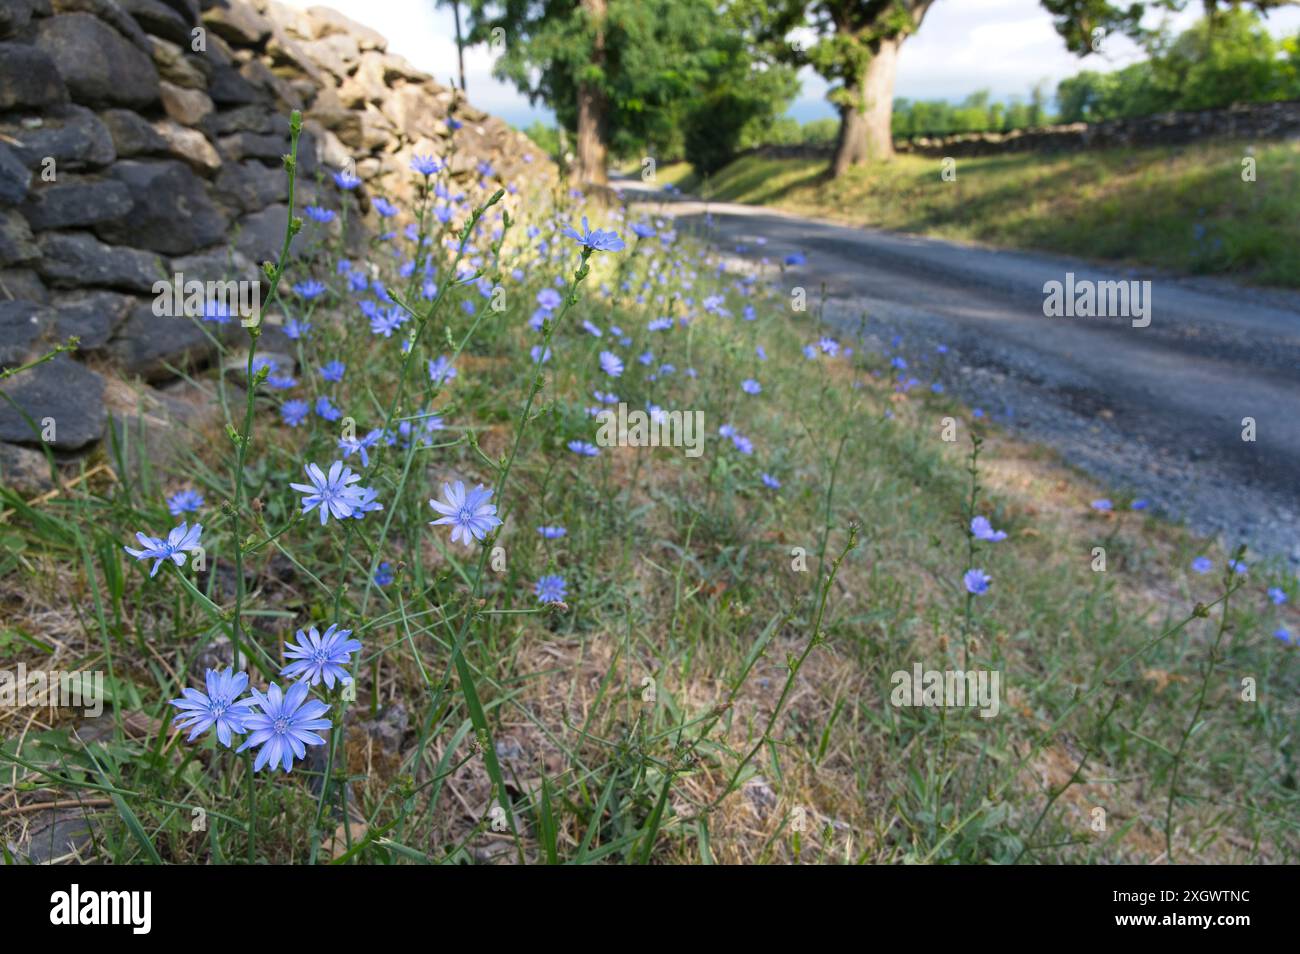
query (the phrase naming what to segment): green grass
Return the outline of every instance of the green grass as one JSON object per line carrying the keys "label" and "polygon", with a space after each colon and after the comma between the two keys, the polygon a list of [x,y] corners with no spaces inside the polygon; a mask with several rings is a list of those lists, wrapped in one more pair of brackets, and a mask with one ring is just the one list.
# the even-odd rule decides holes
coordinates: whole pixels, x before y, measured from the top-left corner
{"label": "green grass", "polygon": [[[666,185],[681,186],[685,183],[694,181],[692,166],[686,161],[677,161],[661,164],[657,164],[654,170],[654,183],[661,187]],[[617,166],[616,170],[619,174],[634,177],[640,177],[645,170],[640,160],[627,162]]]}
{"label": "green grass", "polygon": [[[285,284],[317,276],[331,291],[310,303],[288,294],[276,307],[315,326],[300,346],[297,395],[329,394],[363,433],[435,410],[446,423],[429,444],[377,444],[364,474],[386,509],[341,526],[298,514],[303,462],[334,460],[342,422],[280,423],[281,392],[240,390],[235,372],[202,371],[189,384],[211,412],[168,436],[167,457],[124,441],[62,472],[63,489],[35,500],[1,488],[0,646],[30,668],[103,670],[111,705],[93,727],[71,710],[0,708],[0,823],[6,840],[22,847],[47,802],[84,803],[95,834],[82,859],[115,862],[439,863],[1160,862],[1296,861],[1296,651],[1269,634],[1296,614],[1265,599],[1266,586],[1296,587],[1282,567],[1254,563],[1248,576],[1190,574],[1191,557],[1214,549],[1122,505],[1106,516],[1087,507],[1099,490],[938,394],[894,391],[884,355],[804,359],[801,348],[822,333],[813,316],[788,314],[778,272],[759,276],[754,322],[708,315],[697,303],[716,291],[740,314],[739,276],[687,239],[591,255],[589,275],[574,244],[554,230],[580,213],[545,194],[503,199],[519,219],[494,241],[495,209],[476,193],[483,215],[472,255],[490,286],[506,289],[501,313],[457,273],[437,230],[437,298],[398,277],[388,242],[367,257],[412,312],[399,336],[374,337],[334,265],[339,247],[327,231],[308,231],[301,256],[282,258]],[[252,773],[250,758],[171,730],[172,700],[237,636],[255,686],[277,677],[284,640],[302,625],[343,623],[365,647],[352,663],[356,694],[316,690],[331,705],[328,756],[284,773]],[[675,448],[608,447],[591,459],[566,448],[596,431],[587,410],[595,390],[614,390],[632,407],[703,410],[709,441],[696,459]],[[166,494],[187,485],[203,491],[207,568],[166,566],[155,578],[122,551],[137,530],[167,531]],[[892,673],[979,667],[1002,674],[1000,713],[892,706]],[[453,546],[426,502],[454,479],[491,486],[505,524],[485,547]],[[562,279],[571,295],[542,334],[527,327],[538,292]],[[566,577],[565,605],[537,605],[532,584],[545,572]],[[978,544],[967,531],[972,514],[986,514],[1009,539]],[[458,376],[440,388],[422,370],[437,355],[455,356]],[[960,580],[975,565],[994,578],[986,596],[968,597]],[[628,291],[653,276],[665,299],[643,308]],[[615,381],[597,367],[601,349],[618,351],[628,367]],[[315,368],[336,357],[349,365],[341,385],[323,383]],[[753,441],[752,455],[716,433],[726,422]],[[528,349],[547,342],[553,354],[539,375]],[[666,332],[645,327],[661,315],[692,319]],[[393,747],[373,724],[405,725]],[[958,421],[959,442],[941,440],[944,417]],[[544,541],[534,528],[559,524],[568,535]],[[381,560],[395,571],[390,586],[373,582]],[[1256,701],[1241,701],[1242,676],[1257,682]],[[918,375],[937,356],[908,355]],[[760,396],[740,391],[746,377],[761,380]],[[1095,546],[1107,552],[1105,572],[1093,570]],[[413,334],[409,364],[397,344]]]}
{"label": "green grass", "polygon": [[[941,160],[901,154],[891,162],[853,169],[839,181],[825,181],[822,160],[745,157],[731,164],[704,183],[690,177],[680,187],[717,200],[767,205],[838,221],[1008,247],[1046,250],[1096,259],[1146,264],[1186,273],[1223,275],[1265,285],[1300,287],[1300,142],[1257,145],[1226,143],[1175,147],[1110,149],[1058,154],[1025,153],[958,159],[955,182],[941,179]],[[1256,159],[1256,182],[1242,181],[1242,160],[1249,154]]]}

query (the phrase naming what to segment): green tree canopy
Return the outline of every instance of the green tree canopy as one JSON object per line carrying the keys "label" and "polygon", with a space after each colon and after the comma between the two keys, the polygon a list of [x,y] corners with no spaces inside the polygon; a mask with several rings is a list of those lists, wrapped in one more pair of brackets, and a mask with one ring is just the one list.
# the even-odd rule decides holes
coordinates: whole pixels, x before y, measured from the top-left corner
{"label": "green tree canopy", "polygon": [[1094,121],[1140,116],[1167,110],[1193,110],[1223,107],[1231,104],[1293,98],[1300,95],[1296,66],[1296,37],[1276,41],[1265,28],[1260,15],[1252,9],[1221,10],[1216,16],[1203,18],[1173,40],[1159,33],[1146,38],[1153,55],[1147,60],[1108,74],[1084,71],[1059,83],[1057,97],[1061,122]]}
{"label": "green tree canopy", "polygon": [[[603,182],[606,151],[624,157],[642,154],[669,156],[681,154],[694,106],[717,115],[720,109],[743,111],[745,115],[736,132],[765,113],[768,121],[783,110],[795,88],[792,72],[755,62],[742,30],[711,0],[473,0],[471,12],[472,38],[500,52],[493,71],[529,96],[531,102],[543,101],[553,109],[560,124],[577,134],[579,175],[586,181]],[[585,119],[582,108],[584,92],[598,115]],[[583,149],[595,136],[599,149]],[[597,130],[582,128],[593,123]]]}

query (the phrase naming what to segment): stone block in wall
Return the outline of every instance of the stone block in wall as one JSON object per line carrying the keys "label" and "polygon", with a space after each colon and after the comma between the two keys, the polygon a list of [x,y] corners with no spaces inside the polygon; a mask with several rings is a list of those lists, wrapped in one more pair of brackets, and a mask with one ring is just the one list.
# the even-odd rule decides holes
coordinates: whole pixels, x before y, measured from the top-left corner
{"label": "stone block in wall", "polygon": [[162,263],[157,255],[138,249],[105,244],[88,232],[47,232],[38,237],[40,257],[34,269],[49,284],[56,287],[105,287],[150,293],[154,283],[164,276]]}
{"label": "stone block in wall", "polygon": [[459,149],[449,157],[446,164],[448,172],[452,177],[458,178],[467,176],[474,172],[477,164],[475,153],[467,149]]}
{"label": "stone block in wall", "polygon": [[227,162],[216,177],[215,187],[217,194],[226,204],[244,212],[254,212],[272,204],[286,202],[288,197],[287,173],[281,168],[269,166],[254,160]]}
{"label": "stone block in wall", "polygon": [[205,54],[193,54],[188,52],[188,45],[183,46],[155,37],[151,37],[151,53],[153,61],[161,79],[183,88],[205,91],[208,85],[208,73],[212,67],[205,58]]}
{"label": "stone block in wall", "polygon": [[365,103],[379,104],[390,95],[392,89],[407,85],[420,87],[431,81],[429,76],[413,67],[402,57],[372,52],[361,56],[355,69],[340,85],[339,95],[346,106],[359,109]]}
{"label": "stone block in wall", "polygon": [[346,34],[333,34],[316,40],[303,40],[299,45],[306,55],[320,67],[330,73],[340,82],[354,71],[362,54],[356,39]]}
{"label": "stone block in wall", "polygon": [[384,85],[393,86],[399,81],[416,84],[424,83],[430,79],[430,75],[416,68],[401,55],[388,53],[372,54],[377,57],[381,66]]}
{"label": "stone block in wall", "polygon": [[49,166],[44,160],[54,159],[53,174],[107,165],[118,158],[112,137],[106,125],[90,109],[70,104],[46,111],[42,116],[25,116],[16,120],[0,121],[0,132],[16,156],[29,168],[42,175]]}
{"label": "stone block in wall", "polygon": [[338,94],[343,105],[351,109],[359,109],[369,104],[378,104],[388,96],[389,90],[385,80],[382,54],[372,53],[362,57],[356,70],[339,85]]}
{"label": "stone block in wall", "polygon": [[298,174],[297,179],[300,190],[306,195],[308,190],[314,188],[313,180],[319,168],[319,148],[316,141],[314,132],[304,129],[300,132],[298,151]]}
{"label": "stone block in wall", "polygon": [[57,15],[76,14],[83,14],[91,16],[112,27],[115,32],[142,52],[148,54],[150,50],[148,38],[136,22],[123,8],[117,0],[51,0],[52,12]]}
{"label": "stone block in wall", "polygon": [[31,45],[0,42],[0,110],[25,109],[38,109],[68,102],[69,94],[54,59],[42,49]]}
{"label": "stone block in wall", "polygon": [[0,267],[6,267],[34,262],[41,257],[41,251],[24,216],[14,209],[0,209]]}
{"label": "stone block in wall", "polygon": [[365,153],[396,146],[398,134],[396,127],[375,107],[368,107],[361,114],[360,142],[356,143]]}
{"label": "stone block in wall", "polygon": [[162,0],[163,3],[179,13],[191,24],[199,24],[201,11],[201,6],[198,0]]}
{"label": "stone block in wall", "polygon": [[332,171],[344,169],[352,159],[352,154],[337,136],[314,119],[308,118],[304,122],[303,131],[311,133],[314,147],[314,159],[317,166],[322,164]]}
{"label": "stone block in wall", "polygon": [[32,228],[37,231],[82,227],[119,218],[130,211],[133,201],[127,186],[113,179],[97,178],[68,174],[48,183],[38,180],[19,209]]}
{"label": "stone block in wall", "polygon": [[166,39],[179,44],[188,45],[191,37],[190,30],[195,21],[188,19],[177,10],[159,0],[115,0],[124,9],[147,34]]}
{"label": "stone block in wall", "polygon": [[261,102],[265,97],[253,84],[249,82],[235,69],[229,66],[218,66],[213,68],[208,85],[208,93],[218,106],[236,106]]}
{"label": "stone block in wall", "polygon": [[151,303],[143,303],[133,309],[109,346],[109,351],[128,373],[140,376],[149,381],[165,380],[175,376],[168,366],[182,369],[198,367],[208,362],[217,351],[208,334],[231,341],[244,332],[236,318],[224,324],[206,321],[200,322],[188,317],[157,316],[153,312]]}
{"label": "stone block in wall", "polygon": [[35,45],[53,60],[73,100],[84,105],[99,106],[121,105],[136,108],[148,107],[158,100],[158,75],[151,58],[112,28],[96,17],[85,13],[71,13],[42,20],[36,30]]}
{"label": "stone block in wall", "polygon": [[[0,442],[0,484],[24,494],[36,495],[50,490],[54,486],[46,458],[43,453],[34,449]],[[47,829],[55,844],[59,843],[60,836]],[[88,836],[83,839],[84,843],[89,844],[90,840]]]}
{"label": "stone block in wall", "polygon": [[28,192],[32,177],[31,171],[15,153],[4,143],[0,141],[0,205],[14,205],[22,202]]}
{"label": "stone block in wall", "polygon": [[207,39],[207,52],[196,62],[209,78],[207,92],[219,106],[236,106],[263,102],[267,95],[240,73],[240,63],[235,60],[232,49],[218,36],[210,34]]}
{"label": "stone block in wall", "polygon": [[52,312],[44,305],[38,302],[19,299],[15,300],[0,300],[0,370],[20,366],[33,358],[52,321]]}
{"label": "stone block in wall", "polygon": [[[250,261],[260,264],[267,261],[276,261],[282,248],[288,216],[287,204],[276,204],[239,219],[234,240],[235,248]],[[291,252],[301,245],[301,232],[290,245]]]}
{"label": "stone block in wall", "polygon": [[[462,123],[468,124],[485,122],[490,118],[488,114],[452,94],[450,102],[455,103],[454,114]],[[448,112],[454,111],[449,103]]]}
{"label": "stone block in wall", "polygon": [[183,254],[211,244],[221,238],[228,224],[228,219],[209,197],[202,180],[184,163],[172,160],[148,160],[132,159],[120,161],[112,167],[110,174],[129,188],[134,202],[130,212],[118,220],[96,226],[94,231],[102,239],[112,243],[125,244],[171,255]]}
{"label": "stone block in wall", "polygon": [[169,262],[169,276],[180,272],[186,281],[264,280],[264,276],[249,260],[227,243],[223,243],[183,256],[173,257]]}
{"label": "stone block in wall", "polygon": [[291,109],[302,109],[302,100],[299,94],[287,80],[274,74],[264,63],[257,59],[252,59],[240,68],[240,75],[258,89],[274,97],[278,102],[280,108]]}
{"label": "stone block in wall", "polygon": [[49,294],[39,276],[33,268],[15,267],[16,268],[0,269],[0,298],[8,300],[26,300],[45,302],[49,300]]}
{"label": "stone block in wall", "polygon": [[169,147],[166,140],[155,131],[151,124],[137,113],[129,110],[111,109],[100,114],[100,118],[108,129],[118,157],[125,158],[143,155],[154,155],[167,152]]}
{"label": "stone block in wall", "polygon": [[372,157],[367,157],[357,162],[357,174],[364,182],[369,183],[382,173],[384,164],[380,158]]}
{"label": "stone block in wall", "polygon": [[297,9],[277,0],[249,0],[259,12],[266,16],[274,25],[301,39],[309,39],[311,35],[310,19],[305,11]]}
{"label": "stone block in wall", "polygon": [[106,345],[132,309],[139,304],[139,299],[133,296],[109,291],[94,290],[69,293],[61,296],[51,305],[52,339],[57,342],[74,335],[79,338],[78,353],[101,350]]}
{"label": "stone block in wall", "polygon": [[203,90],[180,87],[164,80],[160,84],[160,96],[164,110],[171,119],[185,126],[197,126],[206,116],[215,111],[214,103]]}
{"label": "stone block in wall", "polygon": [[48,0],[5,0],[0,6],[0,38],[8,38],[16,35],[23,31],[30,21],[34,13],[50,14]]}
{"label": "stone block in wall", "polygon": [[313,83],[309,79],[300,76],[295,78],[290,78],[286,81],[298,96],[304,111],[310,109],[318,94],[323,89],[328,88],[328,84],[319,86]]}
{"label": "stone block in wall", "polygon": [[397,133],[397,127],[375,107],[367,106],[364,110],[350,109],[335,106],[327,96],[322,96],[317,106],[307,115],[324,128],[334,133],[343,144],[353,150],[366,153],[386,145]]}
{"label": "stone block in wall", "polygon": [[295,73],[306,76],[316,86],[326,85],[332,82],[325,73],[307,54],[297,41],[288,36],[286,32],[276,27],[266,43],[266,53],[273,71],[290,79]]}
{"label": "stone block in wall", "polygon": [[239,132],[246,132],[256,134],[269,134],[276,130],[276,115],[262,105],[246,105],[214,112],[204,119],[200,127],[214,139]]}
{"label": "stone block in wall", "polygon": [[[0,387],[14,402],[0,402],[0,441],[18,444],[40,444],[42,421],[52,419],[54,423],[54,440],[49,443],[53,449],[61,451],[77,450],[102,438],[106,421],[103,377],[64,355],[17,374]],[[17,404],[35,423],[36,431],[13,404]]]}
{"label": "stone block in wall", "polygon": [[360,149],[363,138],[361,114],[354,110],[337,107],[322,106],[318,104],[308,115],[309,118],[334,135],[343,145],[351,150]]}
{"label": "stone block in wall", "polygon": [[204,25],[215,34],[232,44],[243,46],[257,46],[270,35],[272,28],[271,22],[255,10],[251,4],[219,0],[202,11],[201,16]]}
{"label": "stone block in wall", "polygon": [[334,34],[347,34],[355,38],[362,50],[387,51],[387,40],[383,35],[374,30],[359,24],[334,10],[323,6],[314,6],[306,9],[314,40]]}
{"label": "stone block in wall", "polygon": [[290,146],[288,135],[262,134],[239,132],[220,138],[218,144],[222,155],[229,161],[237,162],[252,158],[274,161],[279,161],[281,157],[289,152]]}
{"label": "stone block in wall", "polygon": [[200,131],[179,124],[171,120],[159,120],[153,124],[153,129],[165,142],[169,154],[184,161],[193,171],[201,175],[210,176],[216,173],[222,165],[222,160],[216,149]]}
{"label": "stone block in wall", "polygon": [[40,356],[73,336],[78,338],[77,353],[91,352],[103,348],[127,314],[139,302],[134,297],[106,291],[75,292],[61,297],[56,304],[23,299],[0,300],[0,368],[18,366]]}
{"label": "stone block in wall", "polygon": [[[441,117],[430,106],[428,94],[422,86],[406,85],[391,91],[379,104],[380,111],[409,139],[436,138],[440,135],[438,129]],[[446,130],[445,124],[441,124],[444,135]]]}

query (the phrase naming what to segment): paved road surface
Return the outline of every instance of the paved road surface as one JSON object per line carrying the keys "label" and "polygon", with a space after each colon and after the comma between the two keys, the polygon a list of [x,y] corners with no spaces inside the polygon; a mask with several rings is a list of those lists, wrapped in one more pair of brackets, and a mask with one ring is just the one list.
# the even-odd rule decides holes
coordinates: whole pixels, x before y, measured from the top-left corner
{"label": "paved road surface", "polygon": [[[1218,280],[1179,278],[1144,269],[1106,268],[1058,256],[1002,251],[895,233],[845,227],[755,207],[682,200],[660,203],[661,194],[632,192],[640,183],[622,183],[636,200],[679,219],[679,227],[707,232],[721,248],[779,261],[792,252],[804,252],[807,264],[790,269],[789,284],[807,287],[811,304],[824,285],[830,299],[826,319],[849,333],[866,313],[866,331],[885,346],[901,334],[903,354],[932,356],[939,342],[951,349],[945,358],[926,358],[916,375],[928,386],[935,376],[959,395],[1034,439],[1056,447],[1071,462],[1116,489],[1148,497],[1163,511],[1231,544],[1245,540],[1258,552],[1280,553],[1300,564],[1300,293],[1248,289]],[[1044,317],[1044,283],[1064,280],[1069,271],[1079,280],[1151,280],[1151,322],[1137,329],[1128,320]],[[1242,441],[1242,419],[1254,418],[1257,440]]]}

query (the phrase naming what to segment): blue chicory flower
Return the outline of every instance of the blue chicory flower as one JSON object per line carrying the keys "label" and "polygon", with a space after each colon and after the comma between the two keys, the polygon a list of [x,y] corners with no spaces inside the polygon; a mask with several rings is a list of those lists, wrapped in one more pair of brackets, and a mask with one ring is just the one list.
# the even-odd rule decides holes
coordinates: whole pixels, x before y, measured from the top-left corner
{"label": "blue chicory flower", "polygon": [[995,531],[992,527],[990,522],[985,516],[977,516],[972,519],[970,526],[970,532],[977,539],[989,542],[999,542],[1006,539],[1007,535],[1005,531]]}
{"label": "blue chicory flower", "polygon": [[331,465],[327,475],[316,463],[309,463],[305,468],[310,484],[290,483],[291,488],[304,494],[302,513],[306,514],[319,507],[321,526],[325,525],[331,513],[337,520],[351,517],[359,499],[360,488],[353,487],[361,478],[359,474],[355,474],[339,460],[335,460]]}
{"label": "blue chicory flower", "polygon": [[195,512],[204,506],[205,501],[203,495],[192,489],[186,489],[177,492],[169,498],[167,503],[169,512],[174,516],[179,516],[184,513]]}
{"label": "blue chicory flower", "polygon": [[458,536],[466,547],[472,546],[474,540],[482,541],[488,533],[503,522],[496,516],[496,506],[488,503],[494,491],[479,484],[473,490],[467,491],[462,481],[456,481],[454,485],[443,483],[443,500],[429,500],[430,506],[441,515],[437,520],[431,521],[431,525],[452,525],[451,541],[456,543]]}
{"label": "blue chicory flower", "polygon": [[310,405],[304,400],[288,400],[281,406],[281,415],[285,424],[292,427],[297,427],[307,416],[310,412]]}
{"label": "blue chicory flower", "polygon": [[244,734],[246,718],[252,714],[250,698],[239,699],[249,683],[245,672],[235,673],[233,667],[222,671],[207,669],[205,676],[206,693],[189,687],[183,688],[181,697],[170,701],[171,705],[181,710],[174,718],[173,723],[179,729],[193,729],[187,739],[190,743],[208,729],[215,726],[218,741],[229,749],[234,734]]}
{"label": "blue chicory flower", "polygon": [[151,578],[155,576],[163,562],[169,559],[178,566],[183,566],[185,562],[184,554],[201,548],[200,540],[203,526],[197,523],[190,527],[185,521],[169,532],[166,539],[151,537],[137,531],[136,537],[143,547],[139,550],[124,546],[124,550],[138,561],[156,560],[150,574]]}
{"label": "blue chicory flower", "polygon": [[599,363],[603,372],[612,377],[617,377],[621,376],[624,370],[624,365],[619,356],[609,351],[601,351],[599,355]]}
{"label": "blue chicory flower", "polygon": [[596,251],[616,252],[624,249],[625,243],[616,233],[611,230],[590,229],[586,215],[582,220],[582,233],[567,225],[561,230],[564,235],[576,240],[586,248]]}
{"label": "blue chicory flower", "polygon": [[260,746],[253,768],[256,772],[268,765],[290,771],[295,758],[305,758],[307,745],[324,745],[326,740],[316,733],[330,728],[330,721],[319,718],[330,708],[326,703],[308,698],[309,688],[307,682],[296,682],[284,693],[276,683],[271,683],[265,695],[252,688],[253,704],[258,709],[245,719],[246,730],[251,733],[237,751],[241,752],[251,747]]}
{"label": "blue chicory flower", "polygon": [[566,595],[566,582],[562,576],[551,574],[540,576],[535,585],[535,594],[539,603],[550,603],[563,602]]}
{"label": "blue chicory flower", "polygon": [[350,661],[351,653],[361,650],[362,644],[357,640],[348,638],[352,631],[338,628],[338,624],[331,624],[322,635],[313,625],[306,631],[299,629],[296,633],[297,644],[286,642],[285,656],[292,661],[281,670],[280,675],[287,678],[303,679],[312,687],[324,681],[328,689],[332,689],[336,680],[345,684],[353,681],[345,667]]}

